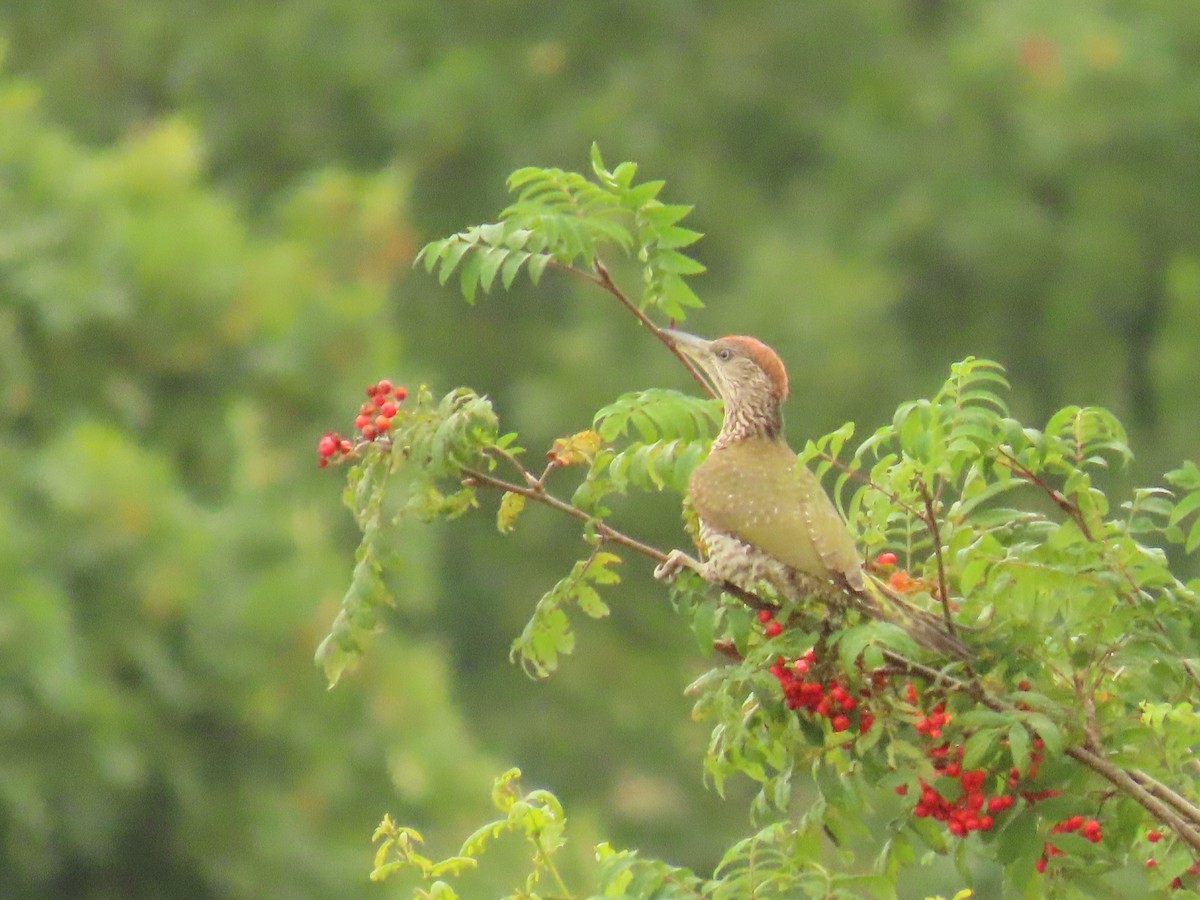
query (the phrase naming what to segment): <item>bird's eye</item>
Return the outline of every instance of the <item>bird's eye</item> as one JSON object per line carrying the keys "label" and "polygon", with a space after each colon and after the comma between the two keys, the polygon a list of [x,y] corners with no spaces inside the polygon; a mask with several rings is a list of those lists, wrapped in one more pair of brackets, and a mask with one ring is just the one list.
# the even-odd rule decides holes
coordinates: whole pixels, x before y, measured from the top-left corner
{"label": "bird's eye", "polygon": [[731,359],[732,355],[732,351],[728,348],[723,348],[717,352],[718,358],[724,361]]}

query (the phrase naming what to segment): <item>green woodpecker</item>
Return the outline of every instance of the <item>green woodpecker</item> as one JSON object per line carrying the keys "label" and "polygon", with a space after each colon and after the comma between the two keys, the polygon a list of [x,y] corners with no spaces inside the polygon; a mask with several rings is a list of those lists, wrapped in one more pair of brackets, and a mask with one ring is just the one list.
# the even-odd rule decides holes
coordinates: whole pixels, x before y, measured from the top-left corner
{"label": "green woodpecker", "polygon": [[745,336],[730,336],[711,341],[677,331],[664,332],[676,349],[697,367],[724,402],[723,424],[707,458],[692,471],[687,492],[698,519],[706,560],[703,564],[676,549],[655,571],[657,578],[670,579],[684,565],[714,583],[728,582],[751,592],[764,580],[786,599],[798,600],[816,595],[830,607],[848,607],[903,627],[919,644],[935,652],[965,658],[969,650],[936,616],[907,602],[864,574],[860,557],[848,528],[814,474],[800,464],[784,438],[782,405],[788,394],[788,377],[779,356],[759,340]]}

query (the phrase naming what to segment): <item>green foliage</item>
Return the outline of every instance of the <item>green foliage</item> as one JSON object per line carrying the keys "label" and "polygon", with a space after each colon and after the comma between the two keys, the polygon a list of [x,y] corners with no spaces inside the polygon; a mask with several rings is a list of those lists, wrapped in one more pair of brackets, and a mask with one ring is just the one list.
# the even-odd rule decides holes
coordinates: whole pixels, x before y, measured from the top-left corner
{"label": "green foliage", "polygon": [[614,584],[620,580],[618,574],[608,567],[620,563],[620,556],[596,550],[587,559],[577,562],[570,572],[539,600],[531,618],[520,636],[512,644],[511,659],[519,662],[531,677],[547,677],[557,669],[559,656],[574,652],[575,636],[566,612],[566,606],[574,605],[592,619],[606,618],[610,610],[593,586]]}
{"label": "green foliage", "polygon": [[[669,771],[686,791],[687,723],[633,707],[620,684],[567,670],[554,688],[525,692],[498,676],[515,623],[479,628],[557,580],[559,554],[543,510],[519,519],[516,568],[497,558],[490,516],[396,536],[404,586],[384,645],[357,688],[328,698],[307,694],[313,629],[329,621],[350,569],[349,549],[305,446],[367,378],[384,371],[480,385],[507,402],[537,445],[595,408],[598,367],[612,366],[617,328],[597,304],[488,307],[464,325],[453,305],[428,303],[437,283],[403,282],[415,241],[485,219],[499,176],[522,161],[572,161],[594,136],[703,201],[703,259],[721,274],[706,285],[706,331],[745,330],[767,336],[804,377],[788,418],[794,436],[888,419],[897,398],[924,395],[948,361],[968,351],[1006,361],[1022,421],[1043,422],[1067,400],[1110,407],[1129,427],[1139,456],[1131,472],[1099,480],[1143,544],[1167,543],[1178,576],[1195,575],[1195,515],[1154,487],[1123,494],[1123,479],[1145,483],[1195,449],[1199,268],[1193,126],[1197,81],[1195,16],[1187,4],[885,4],[637,5],[615,15],[605,5],[373,2],[184,5],[158,0],[101,9],[87,0],[9,0],[0,19],[9,41],[0,144],[5,144],[0,249],[0,408],[10,433],[4,488],[6,698],[8,740],[4,819],[13,850],[0,865],[0,882],[61,894],[48,872],[71,872],[71,894],[109,893],[116,877],[132,895],[181,894],[196,882],[184,861],[163,888],[145,860],[199,860],[201,891],[264,893],[343,896],[342,874],[362,864],[328,826],[363,827],[330,797],[399,791],[407,815],[452,819],[471,728],[574,792],[574,805],[707,869],[736,816],[709,803],[701,835],[669,827],[669,816],[698,818],[698,791],[636,823],[613,800],[620,766]],[[655,698],[680,677],[665,618],[642,604],[632,640],[619,616],[580,647]],[[91,433],[98,420],[108,439],[87,441],[93,478],[43,465],[46,438]],[[376,789],[366,747],[387,740],[380,709],[403,708],[403,749],[387,757],[392,783]],[[254,748],[204,767],[214,718],[244,725]],[[645,380],[656,346],[622,339],[615,392]],[[131,798],[130,773],[177,787],[178,804]],[[666,544],[658,496],[636,503],[639,535]],[[301,796],[272,814],[263,769]],[[1047,509],[1026,486],[990,502]],[[451,677],[487,682],[494,691],[443,690]],[[149,833],[170,835],[171,848],[141,855]],[[146,808],[170,811],[115,839]],[[751,618],[722,603],[740,633],[754,635]],[[45,709],[88,709],[53,728]],[[28,127],[32,107],[58,127]],[[520,725],[536,714],[544,728],[530,738]],[[134,462],[117,478],[103,463]],[[448,669],[443,652],[472,665]]]}
{"label": "green foliage", "polygon": [[[687,875],[684,889],[705,896],[893,896],[896,873],[915,864],[917,848],[954,857],[967,879],[966,855],[990,860],[1002,869],[1007,891],[1029,893],[1053,848],[1053,875],[1066,890],[1095,891],[1103,874],[1128,867],[1124,848],[1162,804],[1143,788],[1149,770],[1174,799],[1181,840],[1169,850],[1172,871],[1186,869],[1200,832],[1200,805],[1190,769],[1200,745],[1193,699],[1200,684],[1200,596],[1171,572],[1167,555],[1150,539],[1189,543],[1180,525],[1200,508],[1200,474],[1187,465],[1168,476],[1183,496],[1148,487],[1115,508],[1097,479],[1132,456],[1121,422],[1104,408],[1067,406],[1038,430],[1011,417],[1003,368],[988,359],[966,358],[932,397],[903,404],[856,448],[852,423],[808,443],[798,462],[834,479],[831,491],[870,554],[887,551],[890,589],[916,605],[947,612],[975,654],[969,661],[914,661],[915,645],[896,643],[896,627],[801,607],[778,612],[784,627],[763,634],[744,595],[711,597],[709,585],[687,576],[672,588],[672,601],[701,641],[733,658],[693,683],[694,717],[713,722],[704,770],[719,792],[736,776],[760,785],[750,811],[766,827],[730,848],[709,881],[699,886]],[[594,551],[540,599],[512,654],[532,676],[545,677],[576,644],[565,607],[574,603],[594,618],[609,613],[594,586],[617,581],[606,542],[661,559],[661,552],[615,529],[602,502],[611,495],[685,488],[687,474],[706,451],[718,421],[719,404],[659,389],[622,396],[596,414],[592,430],[556,440],[540,477],[497,441],[498,425],[475,430],[463,453],[414,452],[409,463],[428,464],[431,478],[465,479],[470,489],[500,489],[502,531],[515,527],[514,495],[577,519]],[[617,204],[604,191],[630,189],[632,169],[607,171],[594,159],[601,186],[556,170],[520,170],[522,196],[507,212],[568,267],[581,259],[598,273],[596,284],[624,302],[599,255],[603,237],[648,259],[661,235],[640,231],[628,240],[607,234]],[[871,873],[841,873],[823,863],[823,835],[842,848],[872,840],[861,810],[880,806],[891,789],[929,791],[948,804],[960,785],[943,760],[951,745],[961,746],[960,766],[977,778],[976,824],[955,835],[911,807],[891,810],[886,841]],[[814,683],[844,690],[857,727],[805,706],[788,691],[792,659]],[[581,463],[589,466],[569,503],[550,491],[555,470]],[[429,246],[447,274],[471,248],[461,235]],[[819,796],[799,817],[793,811],[803,773],[810,773]],[[1009,801],[979,826],[985,792]],[[1103,815],[1088,839],[1063,821]],[[407,423],[399,423],[396,446],[412,445]],[[671,869],[640,869],[673,885]],[[536,220],[539,203],[556,211]],[[749,597],[752,607],[778,602]]]}
{"label": "green foliage", "polygon": [[[318,647],[316,658],[331,686],[362,656],[365,641],[376,629],[380,609],[394,603],[382,576],[400,529],[407,518],[426,523],[442,518],[456,518],[475,505],[475,490],[461,483],[462,469],[482,461],[484,448],[504,445],[497,432],[497,421],[489,401],[467,389],[454,390],[437,402],[423,386],[392,421],[392,439],[362,445],[360,462],[351,468],[344,497],[361,532],[352,581],[328,634]],[[448,489],[446,479],[455,479]]]}
{"label": "green foliage", "polygon": [[521,771],[514,768],[497,777],[492,792],[493,805],[503,816],[480,827],[466,839],[456,855],[437,861],[424,856],[416,848],[425,840],[416,830],[396,826],[387,815],[377,829],[373,838],[379,844],[371,879],[381,881],[407,869],[415,870],[427,887],[416,891],[415,896],[432,900],[455,900],[459,895],[442,876],[454,876],[479,865],[479,858],[488,847],[506,833],[516,833],[523,837],[532,853],[531,868],[523,888],[507,896],[514,899],[538,897],[543,888],[557,889],[563,897],[569,893],[557,868],[555,857],[564,845],[566,820],[562,806],[553,793],[543,790],[524,791],[520,785]]}
{"label": "green foliage", "polygon": [[627,255],[634,252],[643,270],[642,309],[653,308],[673,319],[685,319],[687,309],[703,306],[683,278],[704,272],[702,264],[680,252],[703,235],[676,224],[692,210],[690,206],[665,204],[657,198],[665,183],[659,180],[635,184],[636,164],[625,162],[610,171],[605,169],[598,150],[593,144],[592,162],[595,181],[563,169],[528,167],[515,171],[506,184],[517,199],[501,213],[499,222],[471,228],[423,247],[416,259],[443,284],[458,270],[461,290],[468,302],[474,302],[479,289],[488,294],[498,274],[505,290],[510,288],[523,267],[536,286],[548,264],[607,278],[605,271],[596,269],[598,250],[612,245]]}
{"label": "green foliage", "polygon": [[593,426],[606,444],[594,454],[588,474],[573,495],[572,502],[582,509],[602,515],[608,512],[601,502],[610,494],[625,494],[632,488],[661,491],[667,489],[683,494],[691,471],[704,456],[720,422],[720,404],[717,400],[697,398],[671,390],[649,389],[624,395],[597,412]]}
{"label": "green foliage", "polygon": [[[362,829],[377,818],[381,793],[401,797],[411,810],[462,796],[457,780],[479,763],[491,770],[451,702],[448,673],[434,649],[392,632],[361,691],[329,693],[311,663],[314,640],[345,587],[350,547],[338,517],[323,514],[338,489],[316,476],[312,442],[339,402],[372,370],[393,365],[401,353],[385,316],[387,282],[409,267],[381,264],[376,239],[390,240],[406,226],[402,176],[391,170],[356,176],[331,171],[278,197],[260,221],[246,214],[205,172],[207,143],[182,117],[146,122],[109,146],[92,147],[47,120],[34,85],[0,75],[0,508],[0,731],[5,748],[0,765],[0,893],[14,897],[334,897],[362,878]],[[430,541],[418,533],[381,560],[390,566],[402,557],[410,585],[429,570]],[[380,485],[362,484],[363,503]]]}
{"label": "green foliage", "polygon": [[493,805],[503,816],[476,828],[456,854],[437,861],[419,852],[424,839],[416,830],[398,826],[386,815],[373,836],[378,845],[372,879],[380,881],[409,872],[418,875],[422,884],[413,895],[424,900],[455,900],[459,895],[449,880],[481,865],[484,850],[508,833],[522,837],[530,854],[530,871],[522,887],[504,896],[513,900],[546,896],[618,900],[734,900],[745,897],[853,898],[890,885],[886,876],[865,876],[842,873],[815,864],[796,869],[794,862],[809,851],[798,852],[798,844],[814,845],[818,839],[811,826],[799,829],[785,823],[774,824],[731,847],[720,863],[714,878],[706,882],[685,868],[642,858],[635,852],[614,850],[607,842],[595,847],[594,866],[587,879],[595,884],[592,890],[572,890],[556,863],[566,843],[566,815],[556,795],[546,790],[525,791],[520,784],[521,771],[513,768],[496,779],[492,795]]}

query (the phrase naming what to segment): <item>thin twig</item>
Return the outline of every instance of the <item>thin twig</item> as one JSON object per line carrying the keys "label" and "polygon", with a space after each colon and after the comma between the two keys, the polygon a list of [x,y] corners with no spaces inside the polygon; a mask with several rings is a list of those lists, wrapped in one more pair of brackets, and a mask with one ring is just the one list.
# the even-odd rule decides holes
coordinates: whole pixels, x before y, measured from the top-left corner
{"label": "thin twig", "polygon": [[612,295],[674,355],[709,396],[716,396],[712,387],[690,360],[683,355],[662,329],[658,326],[616,285],[602,261],[597,257],[593,263],[594,272],[590,272],[552,260],[550,265],[563,271],[577,276],[594,284]]}
{"label": "thin twig", "polygon": [[461,467],[465,479],[503,491],[519,494],[563,513],[592,526],[602,541],[619,544],[649,557],[659,562],[666,560],[667,555],[658,549],[629,536],[583,510],[552,495],[539,486],[531,486],[518,484],[469,467]]}
{"label": "thin twig", "polygon": [[1065,513],[1073,520],[1086,538],[1090,541],[1096,540],[1083,516],[1082,512],[1078,505],[1064,495],[1031,470],[1024,466],[1013,456],[1002,448],[997,448],[997,452],[1001,458],[1000,462],[1021,478],[1036,486],[1042,491]]}
{"label": "thin twig", "polygon": [[933,550],[936,562],[938,583],[938,598],[942,608],[944,623],[951,636],[957,636],[955,624],[951,612],[939,523],[934,508],[934,501],[928,489],[928,485],[922,480],[920,484],[920,491],[924,503],[925,513],[921,518],[928,530],[933,544]]}
{"label": "thin twig", "polygon": [[922,518],[921,511],[906,502],[896,494],[873,480],[859,469],[855,469],[825,451],[818,451],[817,456],[843,472],[849,477],[880,493],[894,504],[903,509],[915,518]]}
{"label": "thin twig", "polygon": [[[1070,500],[1029,469],[1022,465],[1008,452],[998,448],[998,452],[1003,459],[998,460],[1017,475],[1040,489],[1074,521],[1086,539],[1101,546],[1104,556],[1129,585],[1131,593],[1127,599],[1128,603],[1136,603],[1143,590],[1121,560],[1114,557],[1107,542],[1095,536],[1088,526],[1078,505]],[[1186,659],[1180,659],[1183,669],[1196,687],[1200,689],[1200,675]],[[1160,634],[1166,635],[1165,626],[1155,618],[1151,623]]]}
{"label": "thin twig", "polygon": [[503,448],[494,445],[486,448],[486,452],[494,456],[497,456],[507,462],[520,473],[523,479],[529,487],[535,489],[541,484],[541,480],[537,478],[528,470],[524,466],[516,456]]}

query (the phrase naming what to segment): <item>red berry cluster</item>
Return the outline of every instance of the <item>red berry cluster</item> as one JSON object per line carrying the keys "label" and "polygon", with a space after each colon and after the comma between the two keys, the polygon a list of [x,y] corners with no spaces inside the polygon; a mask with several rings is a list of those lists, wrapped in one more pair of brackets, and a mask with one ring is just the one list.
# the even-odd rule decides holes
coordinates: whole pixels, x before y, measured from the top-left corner
{"label": "red berry cluster", "polygon": [[[398,412],[398,404],[407,397],[407,389],[403,386],[393,386],[391,381],[384,379],[366,388],[367,401],[362,404],[353,424],[364,441],[373,441],[390,429],[392,420]],[[344,457],[354,454],[354,443],[335,432],[326,432],[318,442],[318,465],[324,469],[334,457]]]}
{"label": "red berry cluster", "polygon": [[403,386],[394,387],[389,380],[384,379],[373,385],[367,386],[366,393],[368,400],[361,405],[359,413],[354,422],[355,427],[359,430],[364,440],[371,441],[389,430],[391,422],[398,410],[397,403],[403,401],[407,395],[407,389]]}
{"label": "red berry cluster", "polygon": [[[921,795],[913,811],[915,816],[933,818],[944,823],[952,835],[962,837],[973,831],[988,831],[994,826],[994,816],[1013,805],[1014,797],[1001,794],[989,797],[983,792],[988,773],[981,769],[962,769],[963,745],[951,746],[948,741],[928,750],[934,770],[947,777],[958,779],[960,789],[957,797],[951,799],[920,778]],[[940,720],[942,725],[950,718],[942,712],[932,712],[916,726],[926,725],[925,733],[940,732],[940,724],[928,724]],[[897,792],[906,793],[908,785],[901,785]]]}
{"label": "red berry cluster", "polygon": [[860,734],[866,733],[874,722],[874,714],[866,709],[861,709],[859,698],[850,693],[835,677],[826,681],[806,677],[816,661],[815,649],[811,648],[789,665],[781,655],[769,669],[780,683],[789,709],[803,709],[812,715],[829,719],[833,731],[842,732],[850,730],[853,724],[852,717],[857,712],[857,729]]}
{"label": "red berry cluster", "polygon": [[[1101,826],[1095,818],[1085,818],[1079,815],[1073,815],[1055,824],[1051,830],[1051,834],[1077,832],[1084,838],[1093,843],[1098,843],[1103,837]],[[1065,852],[1049,841],[1045,841],[1043,847],[1043,852],[1035,864],[1036,869],[1040,874],[1045,872],[1049,859],[1055,856],[1063,855]]]}
{"label": "red berry cluster", "polygon": [[[945,741],[929,747],[927,753],[938,775],[959,780],[958,796],[948,797],[920,778],[921,795],[914,809],[914,816],[933,818],[946,823],[947,830],[960,838],[974,831],[989,831],[994,825],[996,816],[1013,806],[1018,795],[1029,805],[1061,793],[1055,789],[1014,791],[1022,781],[1022,775],[1015,766],[1008,770],[1005,787],[990,797],[983,791],[990,778],[984,769],[963,769],[963,746]],[[915,729],[932,741],[940,741],[943,729],[952,719],[943,702],[938,702],[915,723]],[[1099,842],[1103,835],[1098,820],[1072,816],[1055,825],[1050,833],[1077,832],[1090,841]],[[1030,754],[1030,765],[1024,777],[1028,781],[1036,778],[1044,755],[1045,742],[1035,735]],[[1036,867],[1039,872],[1045,871],[1048,859],[1062,852],[1048,840]],[[920,711],[918,691],[910,681],[905,687],[905,700]],[[907,785],[900,785],[895,792],[907,794]],[[1030,686],[1023,682],[1020,689],[1027,690]]]}
{"label": "red berry cluster", "polygon": [[339,433],[330,431],[325,433],[320,439],[317,446],[319,468],[324,468],[328,466],[331,458],[338,456],[344,457],[353,454],[353,444],[349,440],[342,437]]}
{"label": "red berry cluster", "polygon": [[778,636],[783,630],[783,624],[774,619],[774,614],[770,609],[758,609],[757,616],[758,621],[764,625],[764,633],[769,639]]}

